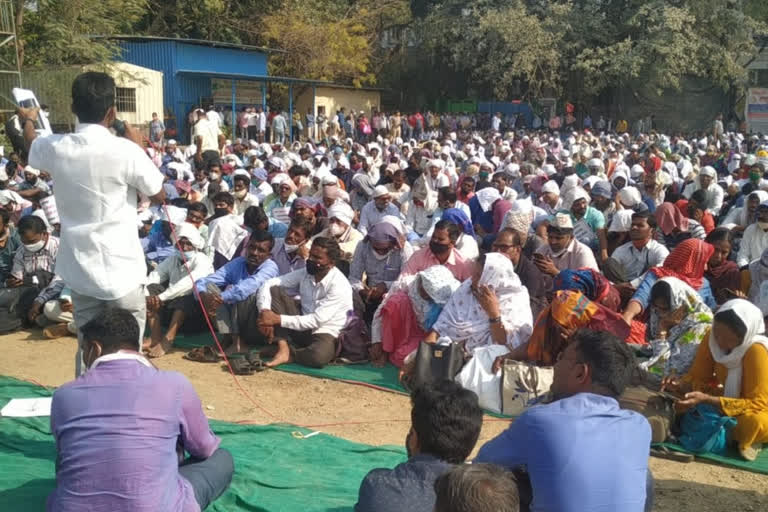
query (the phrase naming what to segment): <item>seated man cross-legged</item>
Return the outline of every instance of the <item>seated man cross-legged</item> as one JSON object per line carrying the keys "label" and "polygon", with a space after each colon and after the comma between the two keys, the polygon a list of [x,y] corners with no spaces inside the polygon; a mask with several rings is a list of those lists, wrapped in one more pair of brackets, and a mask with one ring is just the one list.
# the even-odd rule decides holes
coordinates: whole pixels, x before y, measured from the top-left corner
{"label": "seated man cross-legged", "polygon": [[[208,314],[215,317],[219,334],[231,335],[231,344],[227,350],[228,354],[237,353],[243,350],[242,342],[253,343],[259,336],[258,328],[257,291],[270,279],[278,276],[278,267],[270,257],[274,242],[272,234],[262,231],[257,231],[252,233],[246,249],[247,257],[237,257],[209,276],[197,281],[196,286]],[[243,341],[243,336],[249,336]]]}
{"label": "seated man cross-legged", "polygon": [[[55,391],[51,408],[51,431],[57,445],[56,488],[48,498],[47,510],[59,512],[101,511],[120,512],[193,512],[203,510],[229,487],[234,471],[232,455],[219,447],[220,439],[212,433],[198,397],[191,383],[179,373],[159,370],[135,350],[139,332],[138,323],[129,311],[118,309],[108,309],[82,327],[84,362],[89,369],[85,374]],[[182,460],[184,451],[191,456]]]}
{"label": "seated man cross-legged", "polygon": [[[306,267],[267,281],[259,291],[257,301],[260,312],[258,321],[261,331],[267,342],[275,345],[272,350],[265,351],[265,356],[274,354],[274,359],[265,365],[272,367],[294,361],[299,364],[312,367],[324,367],[335,357],[337,338],[346,324],[348,313],[353,310],[353,292],[348,280],[335,266],[341,254],[338,243],[331,238],[317,237],[312,243]],[[300,304],[293,299],[296,295],[300,295]]]}

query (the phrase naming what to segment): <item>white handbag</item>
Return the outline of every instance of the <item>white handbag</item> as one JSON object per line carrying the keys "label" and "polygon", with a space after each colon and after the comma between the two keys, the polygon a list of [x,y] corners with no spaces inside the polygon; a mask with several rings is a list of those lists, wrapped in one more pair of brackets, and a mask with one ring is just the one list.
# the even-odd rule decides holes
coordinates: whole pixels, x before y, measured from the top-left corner
{"label": "white handbag", "polygon": [[528,408],[539,403],[543,403],[548,396],[553,380],[553,367],[539,367],[526,362],[507,359],[504,363],[502,371],[501,388],[501,411],[504,415],[519,416]]}

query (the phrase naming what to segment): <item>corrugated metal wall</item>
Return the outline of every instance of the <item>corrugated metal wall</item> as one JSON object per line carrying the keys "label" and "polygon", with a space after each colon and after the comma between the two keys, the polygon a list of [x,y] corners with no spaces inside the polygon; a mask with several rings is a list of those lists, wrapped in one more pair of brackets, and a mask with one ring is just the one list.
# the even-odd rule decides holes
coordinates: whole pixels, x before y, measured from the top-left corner
{"label": "corrugated metal wall", "polygon": [[127,62],[163,72],[164,102],[167,128],[177,130],[175,137],[183,143],[189,143],[189,135],[187,127],[187,116],[191,108],[200,104],[201,98],[211,98],[211,77],[179,72],[267,75],[267,57],[264,53],[225,48],[210,47],[173,41],[121,41],[122,54],[120,58]]}

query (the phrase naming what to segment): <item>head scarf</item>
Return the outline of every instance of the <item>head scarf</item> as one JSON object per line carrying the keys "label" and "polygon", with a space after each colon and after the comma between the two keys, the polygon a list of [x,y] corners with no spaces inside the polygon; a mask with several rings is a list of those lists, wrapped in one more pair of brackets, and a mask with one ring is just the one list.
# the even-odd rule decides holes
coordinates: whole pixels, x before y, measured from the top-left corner
{"label": "head scarf", "polygon": [[480,206],[483,211],[486,212],[490,211],[492,206],[497,200],[501,199],[499,191],[494,187],[487,187],[476,192],[475,196],[478,200]]}
{"label": "head scarf", "polygon": [[652,342],[653,354],[650,360],[641,363],[641,368],[652,372],[667,375],[674,373],[681,375],[685,374],[689,370],[698,349],[699,344],[710,328],[712,321],[712,311],[702,300],[695,290],[679,279],[672,277],[665,277],[656,282],[665,282],[670,286],[671,294],[668,298],[671,311],[676,311],[681,307],[685,306],[685,315],[679,323],[669,329],[665,341],[659,340],[661,334],[660,319],[656,308],[651,308],[649,328],[647,332],[648,340]]}
{"label": "head scarf", "polygon": [[401,240],[402,234],[398,230],[393,223],[392,223],[383,220],[373,225],[368,231],[365,240],[365,241],[374,242],[392,242],[398,249],[402,248]]}
{"label": "head scarf", "polygon": [[642,202],[642,197],[639,191],[636,187],[632,186],[626,186],[618,192],[620,202],[624,207],[628,208],[632,208]]}
{"label": "head scarf", "polygon": [[673,203],[665,202],[658,206],[655,213],[658,226],[665,235],[671,234],[676,227],[681,231],[684,232],[688,230],[689,220]]}
{"label": "head scarf", "polygon": [[173,229],[177,240],[181,238],[185,238],[192,244],[195,249],[200,250],[204,247],[205,243],[198,229],[190,223],[185,222]]}
{"label": "head scarf", "polygon": [[[448,268],[441,265],[436,265],[418,273],[408,286],[408,293],[414,313],[419,324],[426,331],[432,328],[445,304],[460,285]],[[428,301],[422,297],[419,291],[419,284],[432,299]]]}
{"label": "head scarf", "polygon": [[[510,260],[499,253],[488,253],[478,285],[487,285],[495,294],[499,302],[501,320],[506,331],[508,344],[517,346],[524,342],[532,332],[533,321],[527,289],[522,285]],[[492,344],[490,326],[487,315],[475,298],[472,291],[472,279],[466,279],[451,297],[434,326],[434,330],[441,336],[446,336],[455,341],[466,340],[466,348],[469,352],[475,348]]]}
{"label": "head scarf", "polygon": [[305,197],[300,197],[295,199],[291,207],[289,214],[289,218],[294,218],[295,212],[298,207],[306,208],[314,211],[317,217],[325,216],[327,212],[326,211],[324,205],[320,202],[311,198]]}
{"label": "head scarf", "polygon": [[618,309],[620,297],[611,284],[603,275],[593,269],[583,268],[577,270],[567,269],[560,272],[555,278],[553,282],[553,291],[564,290],[576,290],[581,292],[590,300],[602,304],[612,310]]}
{"label": "head scarf", "polygon": [[[349,227],[351,228],[354,218],[355,213],[349,205],[343,202],[336,202],[329,208],[328,213],[328,218],[335,218],[345,223]],[[294,201],[294,206],[296,204]]]}
{"label": "head scarf", "polygon": [[581,187],[576,187],[569,190],[565,195],[563,201],[563,209],[570,210],[574,202],[575,202],[581,199],[585,199],[588,205],[591,201],[591,196]]}
{"label": "head scarf", "polygon": [[502,229],[507,227],[524,234],[528,233],[533,222],[534,216],[533,208],[529,200],[516,200],[513,204],[511,209],[506,214],[502,223]]}
{"label": "head scarf", "polygon": [[556,181],[550,180],[543,184],[541,188],[541,194],[548,193],[552,193],[559,196],[560,194],[560,189]]}
{"label": "head scarf", "polygon": [[606,181],[598,181],[593,184],[590,193],[592,195],[609,199],[611,199],[612,195],[612,191],[610,183]]}
{"label": "head scarf", "polygon": [[687,239],[678,245],[667,257],[661,267],[654,267],[649,270],[659,278],[668,277],[675,277],[683,281],[696,290],[701,288],[703,281],[703,277],[706,265],[714,251],[714,246],[699,239]]}
{"label": "head scarf", "polygon": [[440,220],[444,220],[452,222],[458,225],[461,230],[466,234],[474,237],[475,235],[474,229],[472,223],[464,211],[454,208],[449,208],[444,211]]}
{"label": "head scarf", "polygon": [[709,338],[709,347],[714,361],[726,367],[728,372],[724,388],[724,396],[728,398],[737,398],[741,396],[743,367],[742,367],[743,357],[753,344],[758,343],[762,345],[768,350],[768,339],[765,335],[765,327],[763,315],[759,308],[748,301],[743,299],[734,299],[725,303],[718,309],[718,313],[725,311],[733,311],[741,320],[746,327],[747,332],[741,344],[727,354],[719,347],[713,329]]}

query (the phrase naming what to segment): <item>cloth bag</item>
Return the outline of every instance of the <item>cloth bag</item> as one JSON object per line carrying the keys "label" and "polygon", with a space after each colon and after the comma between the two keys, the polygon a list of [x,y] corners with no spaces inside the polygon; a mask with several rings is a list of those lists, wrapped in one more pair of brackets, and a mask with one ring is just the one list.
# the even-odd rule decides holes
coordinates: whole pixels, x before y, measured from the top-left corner
{"label": "cloth bag", "polygon": [[366,324],[356,313],[349,311],[347,317],[347,321],[338,338],[335,363],[340,364],[346,364],[363,363],[369,361],[369,356],[370,338]]}
{"label": "cloth bag", "polygon": [[501,374],[492,374],[492,366],[497,357],[508,353],[506,346],[495,344],[475,349],[472,353],[472,357],[454,380],[465,388],[473,391],[477,394],[480,406],[484,409],[497,413],[501,412]]}
{"label": "cloth bag", "polygon": [[501,389],[501,412],[506,415],[518,416],[528,408],[542,402],[549,393],[553,380],[553,367],[539,367],[527,362],[506,359],[502,368]]}
{"label": "cloth bag", "polygon": [[728,431],[737,423],[736,418],[720,415],[715,408],[707,404],[700,404],[684,414],[681,419],[680,426],[681,433],[679,439],[681,446],[692,453],[705,453],[724,454],[727,446]]}
{"label": "cloth bag", "polygon": [[652,443],[662,443],[670,436],[675,417],[674,401],[665,394],[653,391],[641,385],[627,387],[618,400],[621,408],[637,412],[645,416],[651,426],[652,434]]}
{"label": "cloth bag", "polygon": [[431,344],[421,341],[416,356],[414,373],[410,383],[413,390],[425,384],[447,380],[453,380],[464,364],[464,350],[463,343]]}

